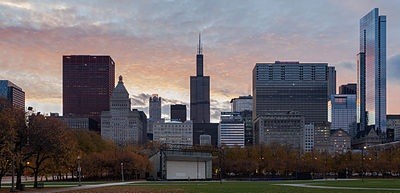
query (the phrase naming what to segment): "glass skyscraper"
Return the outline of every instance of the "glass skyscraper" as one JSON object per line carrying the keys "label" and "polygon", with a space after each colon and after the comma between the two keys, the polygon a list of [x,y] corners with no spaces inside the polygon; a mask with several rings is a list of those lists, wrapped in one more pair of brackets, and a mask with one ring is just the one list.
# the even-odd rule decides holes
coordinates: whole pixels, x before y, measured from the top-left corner
{"label": "glass skyscraper", "polygon": [[6,80],[0,80],[0,98],[4,98],[8,100],[14,107],[20,108],[24,110],[25,108],[25,92],[19,87],[10,81]]}
{"label": "glass skyscraper", "polygon": [[375,129],[379,132],[386,133],[386,16],[379,16],[379,8],[375,8],[360,19],[360,51],[358,64],[357,68],[358,72],[358,79],[359,87],[357,95],[357,101],[360,106],[360,122],[361,130],[364,130],[367,125],[375,125]]}
{"label": "glass skyscraper", "polygon": [[322,123],[327,122],[328,80],[327,69],[329,64],[325,63],[304,63],[288,61],[288,62],[277,61],[274,63],[257,63],[253,70],[253,120],[257,119],[257,116],[262,115],[271,111],[297,111],[304,115],[305,123]]}
{"label": "glass skyscraper", "polygon": [[328,104],[328,121],[331,122],[331,130],[337,130],[342,129],[352,136],[356,135],[355,131],[356,123],[356,95],[331,95],[331,98]]}

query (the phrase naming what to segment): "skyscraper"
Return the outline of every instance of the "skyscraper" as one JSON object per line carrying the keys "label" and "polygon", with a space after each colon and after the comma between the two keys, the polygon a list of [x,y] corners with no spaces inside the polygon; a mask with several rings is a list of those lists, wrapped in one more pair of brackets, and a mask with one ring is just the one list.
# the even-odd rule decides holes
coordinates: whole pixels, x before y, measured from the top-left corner
{"label": "skyscraper", "polygon": [[320,123],[327,122],[327,92],[327,63],[315,63],[285,62],[276,61],[275,63],[257,63],[253,70],[253,120],[257,119],[257,116],[262,115],[271,111],[296,111],[303,115],[305,119],[305,123]]}
{"label": "skyscraper", "polygon": [[190,119],[195,123],[210,123],[210,76],[203,76],[203,58],[201,41],[201,37],[199,34],[199,39],[198,52],[196,58],[196,76],[191,76],[190,79]]}
{"label": "skyscraper", "polygon": [[339,94],[352,94],[356,95],[357,91],[357,84],[353,83],[349,83],[345,85],[341,85],[339,88]]}
{"label": "skyscraper", "polygon": [[[152,134],[153,132],[153,124],[159,121],[161,121],[161,102],[162,100],[160,96],[159,98],[157,94],[153,94],[149,99],[149,118],[147,124],[147,133]],[[152,138],[151,136],[150,138]]]}
{"label": "skyscraper", "polygon": [[25,92],[19,87],[10,81],[8,80],[0,80],[0,97],[7,99],[14,107],[23,109],[24,111],[25,107]]}
{"label": "skyscraper", "polygon": [[[254,140],[255,144],[269,144],[276,143],[287,146],[290,146],[299,150],[302,150],[304,144],[303,139],[304,128],[305,126],[304,120],[304,116],[298,112],[292,111],[270,111],[257,117],[254,122]],[[326,92],[324,94],[326,97]]]}
{"label": "skyscraper", "polygon": [[360,111],[360,115],[364,114],[365,118],[360,117],[361,130],[365,130],[366,125],[375,125],[375,130],[379,133],[386,133],[386,16],[379,16],[379,8],[375,8],[360,19],[360,50],[358,66],[358,84],[360,88],[357,95],[360,99]]}
{"label": "skyscraper", "polygon": [[231,112],[241,112],[246,110],[251,111],[252,111],[253,105],[253,97],[250,95],[246,96],[240,96],[237,98],[235,98],[231,99],[230,104],[231,102]]}
{"label": "skyscraper", "polygon": [[110,56],[73,55],[63,56],[63,116],[86,117],[94,119],[97,123],[96,131],[100,131],[100,116],[102,111],[108,111],[110,106],[110,97],[115,84],[115,63]]}
{"label": "skyscraper", "polygon": [[354,137],[356,134],[356,116],[357,118],[356,109],[356,95],[331,95],[331,98],[328,104],[329,112],[329,120],[331,123],[331,130],[337,130],[342,129],[352,136]]}
{"label": "skyscraper", "polygon": [[180,104],[170,105],[170,111],[171,121],[176,120],[183,122],[185,122],[187,120],[186,115],[186,105]]}
{"label": "skyscraper", "polygon": [[161,97],[157,97],[159,96],[157,94],[153,94],[149,99],[149,118],[154,121],[157,121],[161,120]]}
{"label": "skyscraper", "polygon": [[328,79],[328,99],[329,99],[331,95],[335,95],[336,93],[336,72],[335,67],[331,66],[329,66],[328,69],[327,73]]}
{"label": "skyscraper", "polygon": [[142,144],[145,139],[143,139],[146,128],[144,128],[143,120],[138,110],[131,110],[131,102],[129,98],[129,94],[124,85],[122,76],[120,76],[119,81],[117,85],[113,90],[112,95],[110,101],[110,111],[103,111],[101,115],[101,135],[103,138],[111,140],[119,146],[123,146],[137,144]]}

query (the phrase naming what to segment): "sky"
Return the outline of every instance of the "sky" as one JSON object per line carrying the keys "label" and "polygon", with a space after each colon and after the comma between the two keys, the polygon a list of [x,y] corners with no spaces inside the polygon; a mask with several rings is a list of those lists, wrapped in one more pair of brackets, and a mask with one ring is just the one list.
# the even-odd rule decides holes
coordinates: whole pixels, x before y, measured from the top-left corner
{"label": "sky", "polygon": [[116,77],[123,75],[124,83],[132,99],[133,107],[148,112],[148,97],[156,93],[163,98],[162,115],[169,119],[169,105],[177,103],[189,104],[189,77],[195,74],[195,60],[199,33],[202,34],[205,74],[211,76],[211,122],[218,122],[220,111],[230,111],[230,99],[243,95],[251,95],[252,83],[251,72],[257,62],[291,61],[310,62],[325,62],[337,69],[337,86],[356,81],[356,57],[359,47],[359,19],[375,7],[379,8],[380,15],[387,15],[387,106],[388,114],[400,114],[400,108],[400,51],[400,0],[304,0],[300,1],[284,0],[262,0],[258,1],[242,0],[189,0],[141,1],[119,0],[115,1],[75,0],[62,1],[46,0],[35,1],[13,0],[0,0],[0,79],[9,80],[22,87],[26,94],[26,104],[43,113],[57,112],[62,113],[62,55],[110,55],[116,63]]}

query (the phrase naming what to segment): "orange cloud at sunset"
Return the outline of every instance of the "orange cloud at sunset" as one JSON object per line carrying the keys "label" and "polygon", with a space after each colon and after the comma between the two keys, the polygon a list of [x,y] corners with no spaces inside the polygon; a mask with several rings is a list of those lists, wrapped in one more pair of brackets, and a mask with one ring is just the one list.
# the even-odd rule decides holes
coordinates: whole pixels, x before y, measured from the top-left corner
{"label": "orange cloud at sunset", "polygon": [[[63,2],[45,1],[0,1],[0,79],[8,79],[25,89],[27,106],[33,106],[40,112],[62,112],[62,55],[110,55],[116,63],[116,77],[123,74],[125,85],[132,98],[137,98],[138,103],[132,106],[146,110],[147,104],[139,103],[140,97],[155,93],[166,99],[165,104],[177,102],[189,103],[189,76],[195,75],[195,61],[197,34],[201,32],[204,45],[205,74],[211,76],[212,121],[217,121],[219,111],[229,110],[229,100],[240,95],[251,94],[251,72],[256,62],[272,62],[276,60],[297,60],[303,62],[326,62],[336,67],[337,73],[337,86],[356,81],[355,61],[359,43],[358,34],[359,18],[373,7],[380,7],[381,13],[388,16],[388,71],[400,72],[398,60],[400,47],[400,13],[392,7],[400,7],[400,2],[388,2],[366,1],[356,9],[352,6],[355,1],[326,1],[322,3],[310,0],[301,2],[285,1],[236,2],[226,1],[201,1],[177,2],[129,1],[125,3],[106,1],[67,1]],[[388,113],[399,113],[400,101],[396,99],[400,94],[400,80],[388,72]],[[164,116],[168,114],[167,105],[163,109]]]}

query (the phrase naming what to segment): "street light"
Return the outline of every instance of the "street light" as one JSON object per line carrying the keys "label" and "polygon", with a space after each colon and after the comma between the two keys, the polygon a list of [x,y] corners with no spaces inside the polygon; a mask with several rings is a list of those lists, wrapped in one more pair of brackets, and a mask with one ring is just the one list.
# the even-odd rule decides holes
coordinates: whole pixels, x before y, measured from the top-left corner
{"label": "street light", "polygon": [[124,166],[123,162],[121,162],[120,166],[121,164],[121,179],[123,183],[124,181],[124,172],[123,174],[124,170],[123,168]]}
{"label": "street light", "polygon": [[[30,162],[28,160],[26,163],[26,167],[29,167]],[[25,181],[27,181],[27,172],[25,170]]]}
{"label": "street light", "polygon": [[362,173],[361,175],[362,179],[362,183],[364,181],[363,177],[364,179],[364,150],[368,149],[367,148],[365,145],[362,149],[362,163],[361,161],[362,167]]}
{"label": "street light", "polygon": [[78,165],[78,169],[77,167],[78,171],[78,179],[79,181],[78,186],[81,186],[81,169],[80,160],[81,160],[80,156],[77,157]]}

